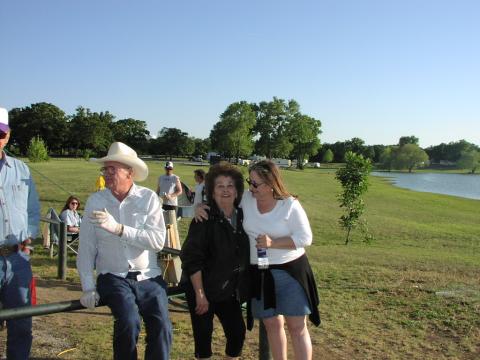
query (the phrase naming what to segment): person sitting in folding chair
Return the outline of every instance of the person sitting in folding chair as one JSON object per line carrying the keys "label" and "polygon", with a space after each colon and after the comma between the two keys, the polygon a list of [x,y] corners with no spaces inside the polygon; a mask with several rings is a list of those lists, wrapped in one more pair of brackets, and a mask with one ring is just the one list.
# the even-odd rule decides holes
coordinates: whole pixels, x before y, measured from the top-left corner
{"label": "person sitting in folding chair", "polygon": [[82,221],[81,215],[77,211],[80,206],[80,202],[77,197],[72,195],[67,200],[64,206],[60,215],[60,219],[66,224],[67,228],[67,232],[72,241],[77,239],[79,235],[81,221]]}

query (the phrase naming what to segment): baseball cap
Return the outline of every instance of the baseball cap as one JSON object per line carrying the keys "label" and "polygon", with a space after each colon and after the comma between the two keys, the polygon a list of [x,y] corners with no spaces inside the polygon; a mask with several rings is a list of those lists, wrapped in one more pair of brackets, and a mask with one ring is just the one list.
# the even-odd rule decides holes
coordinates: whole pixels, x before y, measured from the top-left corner
{"label": "baseball cap", "polygon": [[173,169],[173,162],[169,161],[167,161],[165,165],[165,169]]}
{"label": "baseball cap", "polygon": [[11,130],[8,124],[8,112],[5,108],[1,108],[0,106],[0,131],[4,133],[6,133]]}

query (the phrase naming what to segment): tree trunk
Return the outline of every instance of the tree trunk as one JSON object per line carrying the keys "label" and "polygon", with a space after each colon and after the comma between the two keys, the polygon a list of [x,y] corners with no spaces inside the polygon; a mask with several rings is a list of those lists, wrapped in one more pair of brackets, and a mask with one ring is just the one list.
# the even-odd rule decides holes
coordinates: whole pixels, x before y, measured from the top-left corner
{"label": "tree trunk", "polygon": [[351,231],[351,227],[349,227],[347,233],[345,244],[346,245],[348,245],[349,241],[349,236]]}

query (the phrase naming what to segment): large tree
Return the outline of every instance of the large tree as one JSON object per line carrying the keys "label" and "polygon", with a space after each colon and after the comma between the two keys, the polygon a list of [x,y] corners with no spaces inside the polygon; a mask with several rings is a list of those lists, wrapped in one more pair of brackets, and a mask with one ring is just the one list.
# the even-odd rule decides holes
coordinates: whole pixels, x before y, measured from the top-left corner
{"label": "large tree", "polygon": [[480,152],[474,149],[470,149],[472,150],[468,150],[461,153],[461,156],[457,163],[457,167],[464,169],[469,169],[472,174],[474,174],[476,170],[476,169],[480,167]]}
{"label": "large tree", "polygon": [[429,159],[427,153],[423,150],[417,145],[408,143],[399,148],[395,155],[393,162],[393,167],[397,169],[408,169],[409,173],[415,168],[428,165],[428,161]]}
{"label": "large tree", "polygon": [[418,145],[419,143],[419,139],[416,137],[412,135],[410,136],[404,136],[400,137],[399,142],[399,144],[398,144],[400,147],[407,144],[411,144]]}
{"label": "large tree", "polygon": [[230,104],[220,117],[220,121],[215,124],[210,134],[211,146],[216,150],[225,156],[231,158],[237,158],[251,155],[253,148],[253,130],[256,118],[255,113],[251,105],[244,101]]}
{"label": "large tree", "polygon": [[379,161],[382,168],[391,171],[394,165],[394,161],[396,154],[398,150],[398,146],[387,146],[383,151],[380,156]]}
{"label": "large tree", "polygon": [[161,154],[166,155],[170,157],[171,160],[174,155],[191,155],[194,150],[194,142],[189,138],[188,133],[184,132],[179,129],[175,128],[168,128],[164,127],[158,134],[158,136],[153,143],[153,147],[151,150],[153,154]]}
{"label": "large tree", "polygon": [[260,102],[255,108],[257,115],[257,120],[255,128],[255,133],[259,135],[255,145],[256,153],[267,156],[268,158],[279,157],[287,157],[293,148],[293,146],[289,140],[288,131],[288,125],[290,121],[295,115],[299,115],[299,104],[294,100],[289,100],[287,104],[285,100],[274,97],[272,102]]}
{"label": "large tree", "polygon": [[147,129],[146,123],[147,122],[130,118],[127,119],[119,120],[113,123],[112,131],[114,140],[122,142],[128,145],[134,149],[139,153],[146,153],[148,150],[148,139],[151,135]]}
{"label": "large tree", "polygon": [[320,146],[320,141],[318,137],[321,132],[320,128],[322,123],[320,121],[306,115],[297,114],[288,122],[288,133],[290,141],[293,146],[291,153],[297,160],[297,167],[302,169],[305,158],[306,160],[310,156],[316,154]]}
{"label": "large tree", "polygon": [[199,155],[206,156],[206,155],[211,148],[211,143],[210,138],[203,139],[199,138],[192,137],[192,140],[195,146],[193,154],[195,155]]}
{"label": "large tree", "polygon": [[12,144],[18,146],[21,153],[26,154],[29,145],[32,138],[39,137],[43,140],[46,147],[53,152],[61,152],[65,144],[67,137],[67,117],[61,109],[52,104],[44,102],[39,102],[23,108],[15,108],[10,111],[9,118],[9,123],[12,130],[11,141]]}
{"label": "large tree", "polygon": [[112,124],[115,117],[107,111],[103,112],[91,112],[89,108],[78,107],[69,124],[69,137],[70,147],[75,150],[75,154],[81,154],[86,150],[92,150],[94,153],[99,154],[105,153],[113,140],[112,131]]}
{"label": "large tree", "polygon": [[363,139],[356,137],[353,138],[345,141],[344,145],[345,149],[345,153],[346,152],[350,151],[359,155],[364,155],[365,149],[365,143]]}

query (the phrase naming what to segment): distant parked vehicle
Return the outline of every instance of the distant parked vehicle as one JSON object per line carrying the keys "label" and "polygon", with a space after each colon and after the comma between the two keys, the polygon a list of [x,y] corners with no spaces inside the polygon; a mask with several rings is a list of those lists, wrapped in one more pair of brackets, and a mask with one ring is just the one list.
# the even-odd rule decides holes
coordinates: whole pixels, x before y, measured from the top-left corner
{"label": "distant parked vehicle", "polygon": [[279,167],[291,167],[292,163],[291,160],[288,159],[274,158],[271,160]]}
{"label": "distant parked vehicle", "polygon": [[203,160],[202,156],[200,154],[199,156],[195,156],[190,158],[190,161],[197,162],[202,162]]}

